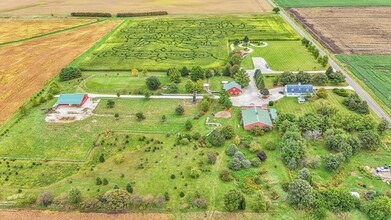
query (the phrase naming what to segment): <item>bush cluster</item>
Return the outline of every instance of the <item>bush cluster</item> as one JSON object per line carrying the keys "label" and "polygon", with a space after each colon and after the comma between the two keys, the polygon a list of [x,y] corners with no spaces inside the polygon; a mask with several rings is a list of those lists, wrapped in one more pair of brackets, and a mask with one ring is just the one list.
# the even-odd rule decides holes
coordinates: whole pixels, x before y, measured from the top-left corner
{"label": "bush cluster", "polygon": [[105,13],[93,12],[73,12],[72,11],[71,16],[78,17],[111,17],[113,16],[109,13]]}
{"label": "bush cluster", "polygon": [[155,16],[168,15],[168,12],[166,11],[156,11],[154,12],[148,12],[132,13],[117,13],[117,17],[133,17],[150,16]]}
{"label": "bush cluster", "polygon": [[59,80],[62,81],[66,81],[74,79],[82,76],[81,70],[77,68],[73,67],[67,67],[62,69],[61,70],[59,76]]}

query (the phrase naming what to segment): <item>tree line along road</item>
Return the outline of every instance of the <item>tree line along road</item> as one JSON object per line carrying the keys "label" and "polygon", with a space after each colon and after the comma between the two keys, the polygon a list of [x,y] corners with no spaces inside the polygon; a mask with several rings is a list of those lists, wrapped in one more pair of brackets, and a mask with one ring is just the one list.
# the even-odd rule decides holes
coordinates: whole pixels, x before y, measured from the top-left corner
{"label": "tree line along road", "polygon": [[[332,59],[329,56],[329,63],[332,68],[336,71],[340,71],[341,72],[345,75],[346,79],[346,80],[349,84],[363,100],[367,102],[369,107],[381,118],[385,118],[389,123],[391,123],[391,119],[383,110],[372,98],[351,76]],[[328,55],[327,54],[323,49],[318,46],[318,44],[309,37],[306,32],[305,32],[287,15],[284,11],[280,11],[280,14],[286,22],[290,24],[301,36],[307,38],[319,51],[322,56]],[[273,7],[277,7],[277,6],[272,0],[268,0],[268,1],[272,6]]]}

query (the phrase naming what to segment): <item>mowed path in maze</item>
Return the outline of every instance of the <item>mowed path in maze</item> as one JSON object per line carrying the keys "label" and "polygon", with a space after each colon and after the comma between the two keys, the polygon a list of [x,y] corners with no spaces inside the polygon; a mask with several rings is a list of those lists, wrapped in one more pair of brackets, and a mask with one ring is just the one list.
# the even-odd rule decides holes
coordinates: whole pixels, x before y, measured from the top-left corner
{"label": "mowed path in maze", "polygon": [[4,46],[0,46],[0,55],[2,62],[0,62],[0,124],[6,120],[11,115],[25,102],[34,94],[38,91],[64,67],[90,47],[104,35],[120,23],[120,20],[110,20],[79,28],[53,35],[25,42]]}

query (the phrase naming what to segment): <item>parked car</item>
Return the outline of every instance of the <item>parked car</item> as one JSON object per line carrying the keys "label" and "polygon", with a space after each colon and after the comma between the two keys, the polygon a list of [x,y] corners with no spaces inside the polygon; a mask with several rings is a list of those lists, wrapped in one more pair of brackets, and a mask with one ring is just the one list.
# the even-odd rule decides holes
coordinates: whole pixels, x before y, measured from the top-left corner
{"label": "parked car", "polygon": [[390,172],[390,168],[389,170],[388,166],[383,166],[385,167],[377,167],[376,170],[378,172]]}
{"label": "parked car", "polygon": [[284,91],[279,91],[279,94],[284,94]]}

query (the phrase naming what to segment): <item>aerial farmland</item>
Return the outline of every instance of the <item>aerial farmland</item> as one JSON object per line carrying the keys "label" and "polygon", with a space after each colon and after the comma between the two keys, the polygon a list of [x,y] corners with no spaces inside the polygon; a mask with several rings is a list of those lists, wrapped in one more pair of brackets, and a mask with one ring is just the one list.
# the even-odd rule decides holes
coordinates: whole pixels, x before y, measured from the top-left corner
{"label": "aerial farmland", "polygon": [[318,1],[312,4],[306,1],[264,0],[235,2],[231,1],[121,1],[74,1],[22,0],[0,4],[0,219],[290,219],[391,219],[391,192],[390,69],[388,5],[387,1]]}

